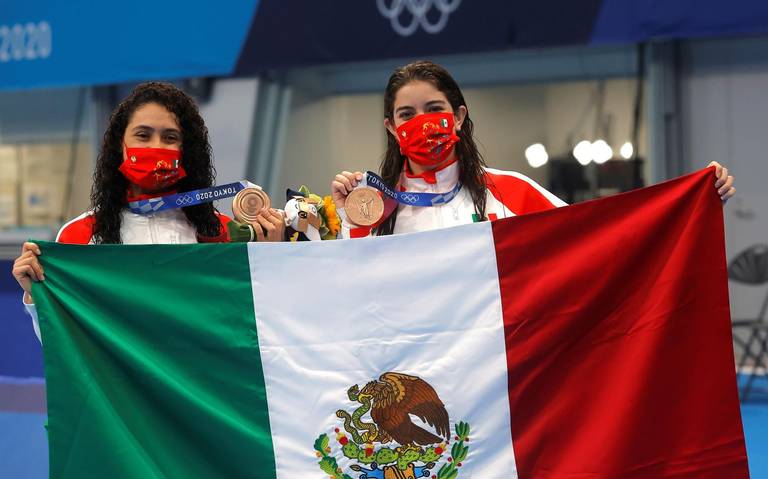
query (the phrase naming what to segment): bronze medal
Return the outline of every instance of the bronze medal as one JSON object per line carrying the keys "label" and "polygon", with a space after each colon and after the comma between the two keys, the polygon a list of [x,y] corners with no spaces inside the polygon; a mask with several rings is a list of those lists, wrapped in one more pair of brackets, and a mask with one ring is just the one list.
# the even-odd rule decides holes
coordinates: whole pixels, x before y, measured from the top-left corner
{"label": "bronze medal", "polygon": [[384,211],[384,202],[377,190],[367,187],[362,187],[354,190],[346,197],[345,210],[347,216],[351,222],[359,226],[370,226],[376,223],[382,218]]}
{"label": "bronze medal", "polygon": [[233,200],[232,210],[236,220],[241,223],[247,224],[251,224],[255,222],[258,215],[262,210],[270,208],[271,204],[270,200],[267,194],[259,188],[249,187],[238,192]]}

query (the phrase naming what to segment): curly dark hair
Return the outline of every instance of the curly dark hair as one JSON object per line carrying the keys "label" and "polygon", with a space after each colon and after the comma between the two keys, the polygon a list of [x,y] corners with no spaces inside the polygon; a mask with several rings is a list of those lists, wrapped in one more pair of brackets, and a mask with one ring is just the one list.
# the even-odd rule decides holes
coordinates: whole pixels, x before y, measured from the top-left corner
{"label": "curly dark hair", "polygon": [[[118,105],[111,115],[109,125],[105,132],[95,168],[91,193],[91,207],[94,213],[93,241],[98,244],[111,244],[120,243],[121,214],[127,203],[128,182],[118,169],[123,160],[122,145],[125,131],[132,115],[140,107],[149,103],[159,104],[175,115],[182,133],[182,160],[187,176],[176,184],[180,192],[213,186],[215,179],[215,171],[212,161],[212,153],[207,129],[195,103],[188,95],[170,83],[160,82],[147,82],[138,85],[126,99]],[[182,208],[186,216],[194,227],[198,236],[215,237],[220,234],[221,224],[211,203]]]}
{"label": "curly dark hair", "polygon": [[[460,106],[466,106],[466,102],[458,85],[445,68],[430,61],[417,61],[398,68],[390,76],[384,95],[384,114],[394,125],[394,106],[396,93],[408,83],[415,81],[429,82],[446,96],[454,112],[458,111]],[[455,145],[459,166],[459,178],[463,187],[469,191],[474,203],[475,212],[481,218],[485,218],[486,202],[486,185],[484,173],[485,162],[477,147],[473,136],[474,126],[468,111],[458,134],[460,139]],[[399,142],[391,135],[387,133],[387,148],[380,166],[380,175],[390,188],[396,188],[406,158],[400,151]],[[374,232],[378,235],[389,235],[393,233],[397,215],[396,209]]]}

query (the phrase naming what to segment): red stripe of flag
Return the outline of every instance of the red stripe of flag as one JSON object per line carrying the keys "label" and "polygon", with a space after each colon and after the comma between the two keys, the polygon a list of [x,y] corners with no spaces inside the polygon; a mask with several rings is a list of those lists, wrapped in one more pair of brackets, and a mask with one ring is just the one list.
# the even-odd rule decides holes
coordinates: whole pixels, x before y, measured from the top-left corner
{"label": "red stripe of flag", "polygon": [[748,470],[737,392],[730,327],[722,207],[713,185],[715,177],[710,169],[655,186],[605,199],[492,223],[496,245],[506,337],[512,437],[519,478],[747,478]]}

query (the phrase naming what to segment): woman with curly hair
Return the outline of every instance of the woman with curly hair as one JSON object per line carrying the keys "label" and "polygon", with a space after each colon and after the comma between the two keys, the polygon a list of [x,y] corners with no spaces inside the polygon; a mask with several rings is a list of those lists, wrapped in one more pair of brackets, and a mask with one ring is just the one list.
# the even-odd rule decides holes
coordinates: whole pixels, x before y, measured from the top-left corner
{"label": "woman with curly hair", "polygon": [[[208,203],[145,214],[136,213],[127,208],[129,202],[210,187],[214,185],[215,175],[207,129],[195,103],[188,95],[169,83],[149,82],[140,84],[113,112],[96,163],[91,194],[91,210],[65,224],[57,235],[56,242],[79,244],[175,244],[228,241],[227,225],[231,220]],[[44,280],[44,272],[37,257],[41,252],[36,244],[27,242],[23,246],[21,255],[14,263],[13,274],[24,291],[24,303],[34,322],[36,332],[39,336],[35,307],[31,295],[31,283]],[[285,224],[281,214],[275,210],[262,212],[254,229],[258,240],[282,241]]]}
{"label": "woman with curly hair", "polygon": [[[381,179],[390,190],[410,193],[409,197],[434,198],[434,203],[421,205],[399,204],[370,227],[353,224],[345,210],[347,197],[365,177],[361,172],[344,171],[335,176],[331,184],[333,198],[342,219],[342,236],[354,237],[415,232],[542,211],[566,204],[526,176],[516,172],[488,168],[475,143],[474,128],[465,99],[458,85],[445,68],[429,61],[419,61],[397,68],[390,77],[384,95],[384,125],[388,132],[386,151],[380,167]],[[725,168],[715,163],[718,180],[714,184],[724,202],[734,194],[733,179]]]}

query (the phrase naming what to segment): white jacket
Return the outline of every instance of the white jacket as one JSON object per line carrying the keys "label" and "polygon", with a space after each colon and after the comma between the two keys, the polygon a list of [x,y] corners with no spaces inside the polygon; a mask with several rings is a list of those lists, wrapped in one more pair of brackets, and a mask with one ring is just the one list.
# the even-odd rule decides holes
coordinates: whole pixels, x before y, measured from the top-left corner
{"label": "white jacket", "polygon": [[[566,205],[563,201],[523,174],[487,168],[485,172],[487,190],[486,217],[492,221],[498,219],[545,210]],[[429,207],[398,205],[396,222],[394,230],[395,234],[423,231],[471,223],[473,222],[474,206],[470,193],[466,188],[462,188],[455,198],[448,203]],[[451,191],[459,180],[458,162],[454,162],[439,170],[416,175],[403,171],[399,181],[400,190],[423,193],[446,193]],[[342,237],[360,237],[370,235],[370,228],[363,228],[350,224],[342,210]]]}

